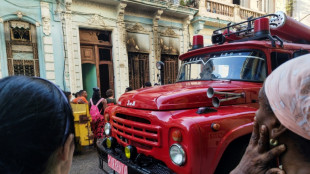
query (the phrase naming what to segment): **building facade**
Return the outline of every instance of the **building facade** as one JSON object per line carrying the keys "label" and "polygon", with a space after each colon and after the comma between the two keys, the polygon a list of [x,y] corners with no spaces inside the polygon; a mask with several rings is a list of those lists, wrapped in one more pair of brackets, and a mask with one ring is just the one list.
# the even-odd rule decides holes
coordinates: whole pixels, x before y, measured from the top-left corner
{"label": "building facade", "polygon": [[180,6],[178,1],[148,0],[134,0],[130,1],[124,0],[90,0],[86,1],[80,0],[62,0],[40,1],[28,0],[24,1],[12,0],[1,0],[0,25],[0,47],[1,51],[0,64],[1,62],[0,77],[11,75],[20,75],[39,76],[54,82],[66,91],[76,92],[81,89],[86,89],[91,96],[92,88],[98,86],[104,96],[106,90],[110,88],[115,90],[116,99],[124,92],[126,87],[130,86],[136,89],[141,87],[147,81],[154,83],[158,82],[157,70],[155,66],[157,61],[165,62],[166,73],[164,80],[168,83],[173,83],[176,78],[179,63],[178,56],[188,50],[189,42],[189,26],[191,20],[198,10],[192,7]]}
{"label": "building facade", "polygon": [[189,30],[190,21],[198,10],[193,8],[180,6],[171,2],[155,0],[143,0],[121,1],[114,0],[96,1],[97,0],[90,1],[75,0],[65,2],[66,7],[64,11],[63,25],[64,35],[65,59],[66,63],[65,78],[67,87],[74,91],[83,88],[91,93],[93,87],[99,86],[103,95],[108,88],[114,89],[117,98],[124,92],[126,87],[130,86],[135,89],[141,88],[144,83],[149,81],[153,84],[158,81],[157,72],[155,65],[157,61],[164,61],[166,70],[165,81],[173,83],[176,78],[178,66],[178,55],[187,51],[189,44]]}
{"label": "building facade", "polygon": [[61,20],[59,15],[51,12],[58,7],[56,2],[25,1],[7,1],[1,0],[0,13],[0,77],[4,77],[10,75],[20,75],[39,76],[50,80],[64,88],[64,80],[63,76],[64,68],[64,52],[58,50],[64,50],[62,33]]}
{"label": "building facade", "polygon": [[159,73],[156,67],[156,61],[164,62],[164,84],[174,83],[177,75],[177,71],[180,64],[178,56],[186,52],[191,48],[192,36],[196,34],[203,34],[206,45],[211,44],[211,37],[213,30],[226,25],[230,22],[239,22],[251,16],[257,17],[274,11],[275,4],[274,0],[216,0],[130,0],[53,0],[45,1],[27,0],[23,1],[15,0],[0,0],[0,77],[12,75],[20,75],[39,76],[52,81],[67,91],[75,92],[85,88],[91,98],[92,88],[99,86],[104,97],[107,89],[114,89],[116,99],[124,92],[126,87],[130,86],[135,89],[141,88],[145,82],[158,83]]}

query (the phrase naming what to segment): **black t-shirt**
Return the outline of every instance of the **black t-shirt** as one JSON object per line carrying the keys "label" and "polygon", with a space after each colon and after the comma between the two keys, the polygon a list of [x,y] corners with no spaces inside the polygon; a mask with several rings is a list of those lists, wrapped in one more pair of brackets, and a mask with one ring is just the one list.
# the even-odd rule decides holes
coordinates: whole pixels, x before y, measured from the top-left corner
{"label": "black t-shirt", "polygon": [[116,99],[114,97],[113,99],[107,98],[106,101],[107,99],[107,104],[112,103],[116,104]]}

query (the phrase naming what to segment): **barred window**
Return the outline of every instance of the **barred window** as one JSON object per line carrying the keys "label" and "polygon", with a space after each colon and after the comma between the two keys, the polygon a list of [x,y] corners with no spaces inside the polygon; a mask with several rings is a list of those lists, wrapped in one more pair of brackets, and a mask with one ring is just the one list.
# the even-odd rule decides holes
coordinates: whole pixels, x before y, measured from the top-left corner
{"label": "barred window", "polygon": [[4,24],[5,30],[6,50],[8,62],[8,69],[9,75],[17,75],[36,76],[40,76],[39,65],[38,53],[36,40],[36,29],[35,25],[22,21],[6,21]]}

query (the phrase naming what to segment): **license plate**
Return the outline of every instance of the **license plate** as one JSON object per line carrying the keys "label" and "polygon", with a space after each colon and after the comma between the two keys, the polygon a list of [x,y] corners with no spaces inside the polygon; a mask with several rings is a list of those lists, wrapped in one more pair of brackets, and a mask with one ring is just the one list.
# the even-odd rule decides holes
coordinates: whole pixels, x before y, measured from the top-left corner
{"label": "license plate", "polygon": [[108,156],[108,166],[114,170],[118,173],[121,174],[128,174],[128,168],[127,166],[116,159],[109,155]]}

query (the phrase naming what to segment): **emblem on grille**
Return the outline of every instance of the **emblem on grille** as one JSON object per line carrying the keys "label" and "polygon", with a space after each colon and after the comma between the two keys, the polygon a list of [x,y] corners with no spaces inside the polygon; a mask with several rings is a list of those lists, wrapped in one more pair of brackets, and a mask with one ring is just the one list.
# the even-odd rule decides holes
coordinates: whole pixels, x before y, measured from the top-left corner
{"label": "emblem on grille", "polygon": [[129,100],[128,99],[127,106],[135,106],[135,101],[132,101],[132,102]]}

